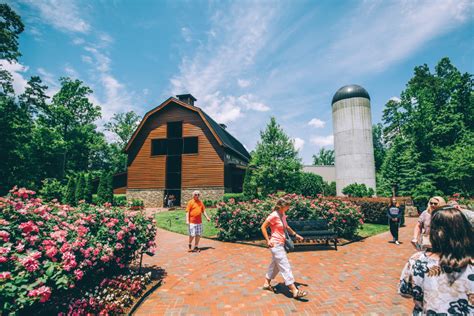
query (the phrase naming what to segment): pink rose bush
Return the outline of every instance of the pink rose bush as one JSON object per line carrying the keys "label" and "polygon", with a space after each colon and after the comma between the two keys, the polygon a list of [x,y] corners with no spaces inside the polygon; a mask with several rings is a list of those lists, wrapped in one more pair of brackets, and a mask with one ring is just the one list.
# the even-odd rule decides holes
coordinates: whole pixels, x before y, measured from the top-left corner
{"label": "pink rose bush", "polygon": [[[321,197],[314,199],[294,194],[285,195],[291,202],[291,206],[287,213],[289,220],[309,220],[319,218],[328,219],[329,227],[337,232],[340,237],[353,238],[358,228],[364,223],[363,218],[363,214],[358,206],[348,201],[341,201],[337,199],[328,199]],[[217,204],[217,212],[215,218],[216,227],[219,229],[218,238],[225,241],[245,240],[261,237],[260,227],[266,217],[270,214],[278,196],[270,195],[264,200],[255,199],[251,201],[237,203],[234,199],[230,199],[227,203],[222,202]]]}
{"label": "pink rose bush", "polygon": [[133,212],[116,208],[103,208],[81,203],[77,208],[58,204],[44,204],[41,199],[35,198],[35,192],[25,189],[14,188],[7,197],[0,197],[0,211],[2,215],[0,222],[0,310],[4,313],[17,313],[36,304],[43,304],[49,301],[51,297],[73,288],[88,275],[96,275],[101,271],[111,271],[124,268],[143,253],[154,255],[156,227],[153,219],[140,212]]}

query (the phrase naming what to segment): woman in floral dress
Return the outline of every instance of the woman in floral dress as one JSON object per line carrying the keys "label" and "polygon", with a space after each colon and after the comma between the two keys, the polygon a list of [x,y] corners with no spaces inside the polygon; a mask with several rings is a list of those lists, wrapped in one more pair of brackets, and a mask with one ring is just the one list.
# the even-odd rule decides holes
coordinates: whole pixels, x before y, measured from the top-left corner
{"label": "woman in floral dress", "polygon": [[431,228],[430,235],[431,249],[423,252],[418,252],[411,257],[402,272],[399,289],[399,293],[403,296],[413,298],[415,304],[413,312],[414,315],[474,315],[474,269],[473,265],[474,253],[474,230],[462,212],[455,208],[448,206],[433,211],[431,221]]}

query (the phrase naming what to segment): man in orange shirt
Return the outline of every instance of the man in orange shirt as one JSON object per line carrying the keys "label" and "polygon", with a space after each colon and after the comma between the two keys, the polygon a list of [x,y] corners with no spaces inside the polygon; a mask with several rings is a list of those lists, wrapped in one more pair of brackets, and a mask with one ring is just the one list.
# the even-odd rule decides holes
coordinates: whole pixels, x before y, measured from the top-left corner
{"label": "man in orange shirt", "polygon": [[[186,210],[186,221],[188,225],[189,237],[189,251],[199,252],[199,247],[198,247],[201,235],[202,235],[202,214],[204,214],[207,220],[210,221],[209,217],[205,211],[205,207],[203,203],[200,199],[200,191],[193,191],[193,199],[188,202]],[[195,236],[195,246],[193,251],[192,249],[192,242]]]}

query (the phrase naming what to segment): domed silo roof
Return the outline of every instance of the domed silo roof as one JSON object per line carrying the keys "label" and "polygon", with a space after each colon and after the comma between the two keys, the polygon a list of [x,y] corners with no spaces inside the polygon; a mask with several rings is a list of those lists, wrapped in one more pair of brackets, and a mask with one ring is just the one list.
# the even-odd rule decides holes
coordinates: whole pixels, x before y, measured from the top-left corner
{"label": "domed silo roof", "polygon": [[347,85],[342,87],[337,91],[333,97],[332,101],[332,105],[338,101],[355,97],[359,97],[366,98],[370,100],[370,97],[368,93],[364,88],[360,86],[355,84],[350,84],[352,85]]}

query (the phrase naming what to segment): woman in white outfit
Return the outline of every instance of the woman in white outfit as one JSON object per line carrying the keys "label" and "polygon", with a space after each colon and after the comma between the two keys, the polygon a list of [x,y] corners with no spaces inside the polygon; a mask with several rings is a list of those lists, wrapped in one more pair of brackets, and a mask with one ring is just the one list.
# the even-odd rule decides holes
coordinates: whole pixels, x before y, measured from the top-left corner
{"label": "woman in white outfit", "polygon": [[[287,224],[285,212],[289,209],[290,203],[285,198],[280,198],[277,202],[271,214],[266,219],[262,225],[261,230],[263,235],[272,254],[272,261],[268,268],[265,283],[262,289],[266,290],[275,291],[271,284],[271,280],[275,278],[279,271],[282,275],[286,286],[288,286],[294,298],[298,299],[307,295],[306,291],[298,290],[294,283],[295,283],[290,264],[284,247],[285,239],[285,229],[299,240],[305,239],[299,235]],[[271,230],[271,237],[268,236],[267,229],[269,226]]]}

